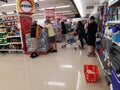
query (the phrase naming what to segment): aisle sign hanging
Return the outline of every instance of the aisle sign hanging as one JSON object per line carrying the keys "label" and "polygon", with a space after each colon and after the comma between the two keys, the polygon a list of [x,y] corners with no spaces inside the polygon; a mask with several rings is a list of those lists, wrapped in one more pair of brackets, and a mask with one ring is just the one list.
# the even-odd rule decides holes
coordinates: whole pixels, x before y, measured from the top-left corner
{"label": "aisle sign hanging", "polygon": [[17,0],[17,7],[18,13],[23,13],[26,14],[24,13],[29,14],[35,13],[35,5],[34,0]]}
{"label": "aisle sign hanging", "polygon": [[45,9],[45,16],[47,20],[48,18],[53,21],[54,19],[55,21],[55,9]]}

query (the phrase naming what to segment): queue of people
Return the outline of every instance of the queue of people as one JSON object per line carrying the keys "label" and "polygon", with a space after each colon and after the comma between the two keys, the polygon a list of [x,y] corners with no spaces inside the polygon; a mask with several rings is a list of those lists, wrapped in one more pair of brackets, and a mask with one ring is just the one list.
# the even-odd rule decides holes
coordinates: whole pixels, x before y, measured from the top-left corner
{"label": "queue of people", "polygon": [[[97,23],[95,21],[95,17],[93,16],[92,15],[89,19],[89,21],[81,20],[83,21],[78,21],[78,22],[77,26],[74,22],[74,25],[72,29],[74,29],[74,31],[76,31],[78,35],[78,39],[79,39],[81,44],[81,48],[79,49],[85,49],[84,45],[84,41],[85,41],[86,45],[87,43],[90,48],[90,52],[88,54],[89,57],[94,57],[95,55],[95,49],[96,37],[97,27]],[[57,50],[56,37],[55,39],[56,34],[53,28],[53,25],[52,25],[50,20],[47,19],[45,22],[45,26],[43,27],[39,25],[38,25],[36,21],[34,21],[31,27],[31,35],[30,33],[31,39],[33,50],[30,56],[32,58],[38,57],[39,55],[37,51],[38,43],[38,39],[40,31],[44,28],[44,29],[48,30],[48,36],[50,44],[50,52],[52,53],[57,52]],[[61,30],[63,41],[65,40],[65,36],[67,33],[66,23],[67,22],[63,21],[61,23]]]}
{"label": "queue of people", "polygon": [[90,52],[88,54],[89,57],[94,57],[95,55],[95,51],[96,37],[97,27],[97,23],[95,22],[95,18],[96,17],[92,16],[90,17],[88,22],[84,21],[79,21],[77,27],[76,32],[77,30],[79,41],[80,39],[81,45],[81,49],[84,49],[84,41],[82,40],[86,40],[85,41],[88,45],[90,48]]}

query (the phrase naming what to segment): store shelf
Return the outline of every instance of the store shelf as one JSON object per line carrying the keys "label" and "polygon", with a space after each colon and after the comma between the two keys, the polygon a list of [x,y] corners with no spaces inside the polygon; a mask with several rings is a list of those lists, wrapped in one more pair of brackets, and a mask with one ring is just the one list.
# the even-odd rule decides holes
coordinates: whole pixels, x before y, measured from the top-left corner
{"label": "store shelf", "polygon": [[8,50],[11,51],[24,51],[20,49],[21,50],[13,49]]}
{"label": "store shelf", "polygon": [[1,39],[8,39],[6,38],[0,38]]}
{"label": "store shelf", "polygon": [[0,44],[0,46],[5,46],[9,44],[7,44]]}
{"label": "store shelf", "polygon": [[113,41],[113,43],[114,43],[120,47],[120,42],[118,43]]}
{"label": "store shelf", "polygon": [[10,44],[22,44],[22,42],[9,42],[11,43],[7,43]]}
{"label": "store shelf", "polygon": [[106,23],[111,24],[120,24],[120,20],[118,21],[109,21]]}
{"label": "store shelf", "polygon": [[6,38],[17,38],[22,36],[9,36]]}
{"label": "store shelf", "polygon": [[6,31],[2,32],[0,32],[0,34],[6,33]]}
{"label": "store shelf", "polygon": [[109,2],[109,7],[116,7],[120,5],[120,0],[116,0],[112,1],[110,4]]}
{"label": "store shelf", "polygon": [[0,51],[8,51],[8,49],[0,49]]}
{"label": "store shelf", "polygon": [[98,60],[102,69],[104,69],[104,66],[101,60],[97,51],[96,50],[96,54],[98,58]]}
{"label": "store shelf", "polygon": [[18,49],[0,49],[0,51],[22,51],[20,52],[24,51],[22,49],[16,50]]}
{"label": "store shelf", "polygon": [[10,26],[3,26],[1,27],[0,28],[6,28]]}

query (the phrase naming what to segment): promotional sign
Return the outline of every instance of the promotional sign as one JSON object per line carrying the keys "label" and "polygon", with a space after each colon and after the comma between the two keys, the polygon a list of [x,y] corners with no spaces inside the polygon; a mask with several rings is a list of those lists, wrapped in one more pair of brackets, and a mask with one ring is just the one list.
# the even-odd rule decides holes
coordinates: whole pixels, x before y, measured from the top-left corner
{"label": "promotional sign", "polygon": [[45,9],[45,15],[46,19],[50,19],[52,21],[56,20],[55,19],[55,9]]}
{"label": "promotional sign", "polygon": [[63,13],[56,13],[56,18],[62,19],[63,15]]}
{"label": "promotional sign", "polygon": [[25,38],[28,33],[30,33],[32,22],[32,18],[30,16],[24,15],[19,17],[20,19],[20,23],[22,34],[23,42],[24,46],[23,44],[24,47],[23,48],[25,52],[27,50],[26,43],[26,38]]}
{"label": "promotional sign", "polygon": [[29,14],[35,13],[35,5],[34,0],[17,0],[17,9],[18,13]]}

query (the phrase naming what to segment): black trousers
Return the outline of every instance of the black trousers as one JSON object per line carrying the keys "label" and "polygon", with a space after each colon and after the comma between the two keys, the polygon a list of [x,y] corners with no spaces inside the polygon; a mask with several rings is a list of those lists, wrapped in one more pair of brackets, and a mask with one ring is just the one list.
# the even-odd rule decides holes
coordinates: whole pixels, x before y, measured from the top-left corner
{"label": "black trousers", "polygon": [[79,38],[82,48],[84,48],[84,41],[82,40],[85,40],[86,44],[88,43],[88,39],[87,36],[83,35],[79,35]]}

